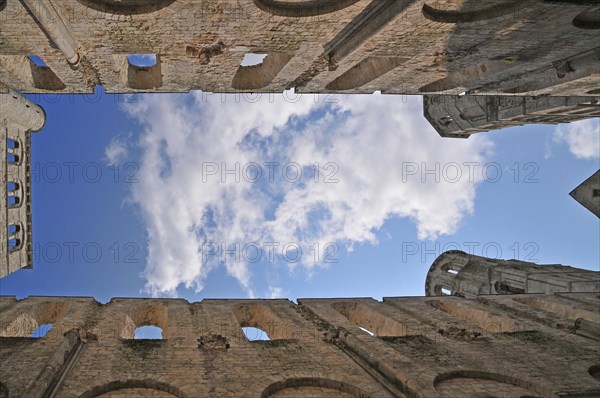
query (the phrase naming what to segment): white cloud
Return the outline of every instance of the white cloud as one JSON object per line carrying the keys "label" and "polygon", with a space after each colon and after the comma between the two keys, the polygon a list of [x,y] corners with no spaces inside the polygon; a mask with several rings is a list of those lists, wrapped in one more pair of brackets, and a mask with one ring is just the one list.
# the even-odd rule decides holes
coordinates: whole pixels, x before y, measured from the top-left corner
{"label": "white cloud", "polygon": [[[420,239],[456,232],[464,215],[473,212],[476,184],[482,180],[480,172],[471,176],[465,162],[484,163],[492,146],[484,135],[464,140],[441,139],[423,118],[420,97],[385,96],[337,96],[338,104],[324,104],[325,97],[304,96],[297,101],[285,100],[282,95],[265,96],[259,101],[235,101],[236,97],[195,93],[191,95],[149,95],[125,108],[144,126],[138,144],[142,151],[138,184],[132,185],[132,200],[141,207],[148,234],[148,259],[144,274],[147,290],[156,295],[174,294],[180,284],[200,290],[209,271],[220,264],[252,295],[251,271],[253,251],[244,253],[243,246],[254,242],[279,242],[279,254],[286,243],[297,243],[304,250],[299,265],[314,267],[315,247],[319,247],[318,260],[324,260],[327,242],[335,242],[341,248],[364,242],[376,243],[375,233],[390,217],[410,218],[416,225]],[[251,162],[261,165],[263,175],[256,184],[243,180],[244,169]],[[301,166],[303,178],[295,183],[283,180],[283,165],[290,165],[288,177],[292,179],[294,167]],[[212,242],[238,248],[237,255],[218,253]],[[240,182],[236,184],[235,175],[222,173],[224,168],[234,170],[238,163]],[[320,171],[318,177],[311,174],[318,162]],[[324,183],[326,177],[337,179],[338,183]],[[425,173],[436,168],[439,180],[432,174]],[[273,181],[269,181],[269,170],[275,171]],[[216,166],[221,170],[215,175],[209,174]],[[269,169],[265,162],[279,162]],[[455,179],[456,165],[462,177]],[[276,288],[269,295],[278,295],[281,291]],[[269,255],[263,247],[263,260]]]}
{"label": "white cloud", "polygon": [[111,141],[105,150],[105,160],[109,166],[113,166],[117,164],[128,155],[128,148],[126,143],[119,137],[114,137]]}
{"label": "white cloud", "polygon": [[282,288],[278,287],[271,286],[270,288],[269,286],[269,298],[274,299],[285,298],[284,293]]}
{"label": "white cloud", "polygon": [[576,158],[583,159],[595,159],[600,158],[600,118],[594,118],[579,121],[568,124],[562,124],[556,127],[554,134],[554,140],[557,142],[565,142],[568,146],[570,151]]}

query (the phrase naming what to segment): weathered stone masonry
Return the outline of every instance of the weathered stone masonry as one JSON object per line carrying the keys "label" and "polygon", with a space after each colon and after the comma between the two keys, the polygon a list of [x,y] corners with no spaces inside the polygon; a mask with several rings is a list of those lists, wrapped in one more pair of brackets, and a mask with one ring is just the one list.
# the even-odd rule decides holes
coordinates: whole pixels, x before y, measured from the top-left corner
{"label": "weathered stone masonry", "polygon": [[31,216],[30,137],[31,131],[41,130],[45,122],[45,114],[42,108],[13,91],[4,94],[0,93],[0,152],[1,156],[0,165],[1,184],[0,191],[0,278],[22,268],[31,268],[33,264],[31,234],[32,223]]}
{"label": "weathered stone masonry", "polygon": [[[298,304],[285,300],[206,300],[192,303],[175,299],[114,299],[103,305],[91,298],[35,297],[19,300],[12,297],[0,297],[0,397],[103,397],[262,397],[376,397],[501,397],[512,398],[535,397],[597,397],[600,393],[600,297],[597,291],[583,293],[559,292],[544,294],[519,294],[383,298],[382,302],[367,298],[325,299],[299,299]],[[163,340],[134,340],[134,329],[144,325],[154,325],[163,329]],[[249,341],[240,330],[245,326],[259,327],[268,333],[270,341]],[[43,324],[55,325],[44,338],[29,337],[34,329]],[[461,260],[458,252],[446,254],[432,266],[434,273],[438,263]],[[598,289],[600,274],[596,272],[596,283],[591,289]]]}
{"label": "weathered stone masonry", "polygon": [[[372,93],[379,90],[384,94],[426,94],[425,111],[435,128],[444,136],[461,137],[475,132],[517,124],[537,122],[556,123],[600,115],[598,100],[600,91],[600,9],[596,1],[523,0],[353,0],[279,1],[269,0],[5,0],[0,7],[0,89],[14,88],[23,92],[90,93],[100,84],[109,93],[138,92],[186,92],[193,89],[211,92],[254,92],[277,93],[292,88],[301,93]],[[493,99],[497,96],[536,98],[551,95],[575,99],[521,107],[518,113]],[[127,61],[130,54],[151,54],[156,56],[156,65],[139,66]],[[268,54],[262,65],[240,66],[247,53]],[[462,94],[490,97],[477,105],[456,96]],[[29,57],[37,55],[46,63],[39,66]],[[487,103],[487,108],[473,114],[472,109]],[[456,107],[463,112],[456,114],[443,112]]]}

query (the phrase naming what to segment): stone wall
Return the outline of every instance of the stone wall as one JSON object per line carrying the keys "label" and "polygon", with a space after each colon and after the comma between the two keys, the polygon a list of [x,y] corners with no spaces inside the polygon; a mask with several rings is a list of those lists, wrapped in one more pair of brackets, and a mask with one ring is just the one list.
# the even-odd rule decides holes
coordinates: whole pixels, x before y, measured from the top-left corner
{"label": "stone wall", "polygon": [[[297,92],[397,93],[412,94],[420,93],[525,95],[542,94],[577,96],[597,94],[600,71],[597,38],[600,21],[598,7],[589,2],[516,0],[492,0],[484,3],[474,0],[330,0],[324,1],[214,0],[29,0],[21,2],[8,0],[0,8],[0,81],[5,88],[10,87],[26,92],[90,93],[99,84],[109,93],[142,91],[181,92],[198,89],[210,92],[250,91],[259,92],[281,92],[294,87]],[[153,54],[157,56],[157,65],[141,67],[130,64],[126,57],[131,54]],[[243,68],[239,65],[247,52],[271,54],[261,66]],[[29,59],[30,54],[39,56],[46,65],[37,65]],[[247,76],[235,79],[240,73]]]}
{"label": "stone wall", "polygon": [[[454,297],[410,297],[386,298],[381,302],[369,298],[325,299],[299,299],[298,304],[285,300],[207,300],[192,303],[176,299],[114,299],[103,305],[90,298],[38,297],[17,300],[13,297],[0,297],[0,380],[8,397],[42,397],[50,391],[58,398],[121,397],[320,397],[481,397],[485,396],[520,397],[594,397],[600,395],[600,333],[579,334],[578,323],[600,324],[598,293],[558,293],[554,295],[481,296],[473,299]],[[132,340],[135,327],[152,324],[163,329],[163,340]],[[249,341],[241,331],[244,326],[260,327],[272,338],[267,341]],[[36,327],[53,323],[52,329],[42,338],[29,337]]]}

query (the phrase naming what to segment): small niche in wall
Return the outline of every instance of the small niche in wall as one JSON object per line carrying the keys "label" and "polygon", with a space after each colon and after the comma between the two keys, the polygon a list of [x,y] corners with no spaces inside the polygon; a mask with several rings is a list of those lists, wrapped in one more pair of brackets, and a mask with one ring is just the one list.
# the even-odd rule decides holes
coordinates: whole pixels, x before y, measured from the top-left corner
{"label": "small niche in wall", "polygon": [[151,90],[162,86],[162,78],[160,56],[155,54],[131,54],[127,56],[128,66],[127,83],[130,88],[141,90]]}

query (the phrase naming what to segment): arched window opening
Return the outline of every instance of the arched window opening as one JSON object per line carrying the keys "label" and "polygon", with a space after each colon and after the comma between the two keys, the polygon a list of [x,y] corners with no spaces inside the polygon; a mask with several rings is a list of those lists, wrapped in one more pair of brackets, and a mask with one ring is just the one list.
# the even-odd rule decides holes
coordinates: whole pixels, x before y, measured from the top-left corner
{"label": "arched window opening", "polygon": [[20,198],[14,195],[15,194],[11,191],[9,191],[8,195],[8,199],[7,201],[8,207],[15,207],[19,205],[20,203]]}
{"label": "arched window opening", "polygon": [[14,164],[19,163],[19,157],[13,152],[9,150],[8,152],[7,150],[7,162],[10,164]]}
{"label": "arched window opening", "polygon": [[128,71],[127,82],[129,87],[134,89],[145,90],[154,89],[162,86],[162,77],[160,56],[155,54],[131,54],[127,56],[128,66]]}
{"label": "arched window opening", "polygon": [[452,293],[450,289],[445,288],[441,288],[441,290],[440,290],[442,295],[452,295]]}
{"label": "arched window opening", "polygon": [[155,54],[131,54],[127,56],[129,64],[134,66],[141,67],[150,67],[156,65],[157,61]]}
{"label": "arched window opening", "polygon": [[124,314],[122,325],[121,323],[120,337],[125,340],[144,339],[160,339],[165,340],[169,339],[168,316],[167,307],[159,303],[153,302],[144,302],[131,309],[129,313]]}
{"label": "arched window opening", "polygon": [[372,336],[384,337],[405,336],[407,332],[406,325],[401,323],[384,312],[380,312],[378,305],[367,305],[366,303],[354,302],[339,302],[332,304],[333,308],[356,326],[359,330]]}
{"label": "arched window opening", "polygon": [[265,53],[246,53],[241,63],[240,62],[240,66],[244,67],[255,66],[262,64],[267,56],[267,54]]}
{"label": "arched window opening", "polygon": [[7,201],[8,207],[17,207],[21,204],[20,185],[20,184],[15,182],[9,181],[7,184]]}
{"label": "arched window opening", "polygon": [[19,163],[20,157],[20,145],[18,141],[13,139],[8,138],[6,143],[7,153],[7,162],[10,163]]}
{"label": "arched window opening", "polygon": [[9,252],[15,251],[20,249],[22,241],[21,240],[21,226],[18,224],[10,224],[8,227],[8,248]]}
{"label": "arched window opening", "polygon": [[247,326],[248,327],[243,327],[241,328],[245,336],[248,340],[249,341],[269,341],[270,339],[267,333],[263,330],[259,328]]}
{"label": "arched window opening", "polygon": [[[255,54],[251,56],[248,54],[245,55],[232,81],[232,88],[240,90],[249,90],[262,88],[269,85],[288,63],[293,57],[294,53],[269,53],[263,58],[261,63],[255,64],[259,59],[259,55],[261,56],[265,54]],[[253,62],[254,64],[250,66],[245,66],[243,62]]]}
{"label": "arched window opening", "polygon": [[31,55],[27,57],[34,65],[41,67],[47,67],[46,63],[38,56],[36,55]]}
{"label": "arched window opening", "polygon": [[162,328],[155,326],[149,325],[137,327],[134,333],[134,339],[139,340],[162,340],[163,338],[162,332]]}
{"label": "arched window opening", "polygon": [[[298,335],[298,330],[295,326],[283,321],[273,310],[270,305],[256,304],[252,303],[250,304],[241,304],[234,307],[233,312],[243,333],[247,340],[253,341],[260,340],[282,340],[295,339]],[[240,333],[237,337],[243,339]]]}
{"label": "arched window opening", "polygon": [[374,333],[367,329],[360,326],[358,326],[359,329],[368,334],[371,336],[375,336],[375,333]]}
{"label": "arched window opening", "polygon": [[19,148],[19,142],[13,139],[9,138],[7,138],[7,147],[8,149],[12,149]]}
{"label": "arched window opening", "polygon": [[49,323],[50,324],[43,324],[41,325],[32,332],[31,337],[34,338],[41,338],[45,337],[48,332],[53,328],[53,324]]}

